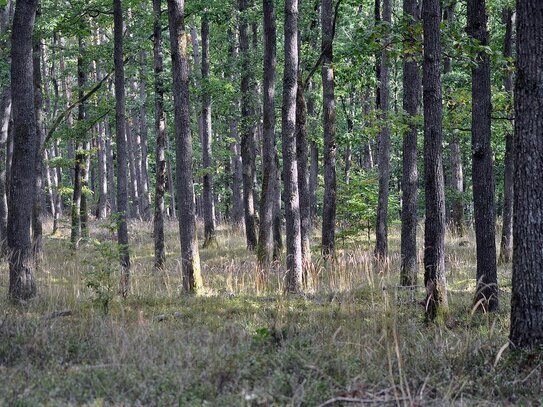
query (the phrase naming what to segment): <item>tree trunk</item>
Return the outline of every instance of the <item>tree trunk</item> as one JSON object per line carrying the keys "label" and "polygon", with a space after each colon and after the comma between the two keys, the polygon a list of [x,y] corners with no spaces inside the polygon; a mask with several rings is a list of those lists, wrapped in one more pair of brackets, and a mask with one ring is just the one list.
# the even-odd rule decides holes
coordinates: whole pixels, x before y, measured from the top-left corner
{"label": "tree trunk", "polygon": [[251,81],[252,74],[249,45],[249,26],[247,20],[247,0],[239,0],[239,9],[241,14],[239,28],[241,62],[241,89],[242,97],[241,106],[242,120],[241,143],[241,151],[243,171],[243,193],[245,225],[247,248],[251,251],[255,250],[257,245],[255,206],[255,192],[254,188],[255,168],[255,129],[256,131],[254,108],[252,100],[252,90]]}
{"label": "tree trunk", "polygon": [[98,219],[103,219],[107,218],[107,198],[108,194],[107,175],[107,164],[105,132],[103,123],[99,123],[98,126],[98,182],[98,202],[97,215]]}
{"label": "tree trunk", "polygon": [[151,220],[151,200],[149,188],[148,159],[148,134],[147,111],[146,75],[146,68],[147,62],[146,53],[143,49],[140,53],[140,70],[139,93],[140,102],[139,119],[140,129],[139,127],[141,155],[140,159],[141,177],[141,212],[144,220]]}
{"label": "tree trunk", "polygon": [[[379,114],[382,125],[379,137],[378,163],[379,181],[379,188],[378,203],[376,221],[376,239],[375,254],[378,259],[385,260],[388,256],[388,204],[390,177],[390,153],[391,143],[390,126],[388,122],[389,112],[389,100],[390,90],[388,60],[388,53],[386,45],[389,41],[390,35],[386,34],[383,39],[383,49],[381,53],[380,80],[380,110]],[[391,23],[392,9],[392,0],[383,0],[383,8],[382,19],[388,29]]]}
{"label": "tree trunk", "polygon": [[302,257],[302,262],[305,272],[311,261],[310,242],[311,225],[310,204],[310,200],[308,162],[308,115],[300,69],[299,68],[297,83],[296,116],[296,144],[297,154],[298,176],[299,201],[300,209],[300,229]]}
{"label": "tree trunk", "polygon": [[[452,221],[452,229],[455,234],[461,237],[464,235],[464,188],[462,156],[458,136],[453,134],[449,147],[451,170],[451,185],[453,192],[451,213]],[[443,18],[449,26],[453,24],[455,20],[455,11],[456,1],[452,1],[445,9],[443,14]],[[452,58],[449,56],[444,57],[443,70],[444,74],[450,73],[452,69]],[[446,98],[448,98],[450,93],[450,89],[446,89]]]}
{"label": "tree trunk", "polygon": [[287,262],[287,291],[293,293],[301,291],[303,282],[302,257],[298,184],[298,170],[296,152],[296,105],[298,65],[298,0],[285,0],[285,20],[284,27],[285,49],[283,85],[282,131],[283,175],[284,179],[285,199],[286,234]]}
{"label": "tree trunk", "polygon": [[262,186],[260,204],[260,219],[259,238],[257,254],[259,262],[263,264],[269,263],[273,257],[273,213],[276,176],[275,159],[275,91],[276,69],[276,29],[274,0],[263,0],[263,7],[264,15],[263,19],[264,29],[264,66],[263,89],[263,135],[262,158]]}
{"label": "tree trunk", "polygon": [[44,171],[42,147],[45,138],[44,129],[43,95],[42,88],[41,59],[41,54],[40,39],[35,40],[33,55],[33,74],[34,96],[34,104],[36,123],[36,135],[37,143],[36,154],[34,159],[35,171],[35,189],[32,213],[32,239],[34,260],[38,266],[43,253],[43,221],[44,209],[43,204],[44,200],[43,177]]}
{"label": "tree trunk", "polygon": [[126,137],[128,153],[128,166],[130,177],[129,187],[130,195],[130,218],[141,219],[140,206],[140,200],[138,184],[139,174],[137,173],[136,166],[135,142],[130,119],[126,119]]}
{"label": "tree trunk", "polygon": [[123,54],[123,29],[122,0],[114,0],[114,53],[115,75],[116,122],[117,164],[117,231],[120,256],[121,274],[121,294],[126,297],[130,289],[130,261],[127,220],[128,204],[128,194],[127,153],[125,109],[125,84]]}
{"label": "tree trunk", "polygon": [[325,186],[323,208],[322,237],[322,254],[325,259],[334,258],[335,250],[336,193],[336,127],[335,123],[336,119],[336,111],[334,93],[334,82],[332,37],[333,33],[332,11],[332,0],[322,0],[321,16],[322,34],[322,56],[323,108],[324,150],[324,178]]}
{"label": "tree trunk", "polygon": [[155,259],[154,265],[156,270],[164,270],[166,258],[164,243],[164,220],[165,206],[166,172],[166,116],[164,110],[163,49],[162,43],[161,6],[161,0],[153,0],[154,24],[153,45],[154,43],[154,67],[155,89],[155,122],[156,144],[156,173],[155,196],[154,221],[154,237]]}
{"label": "tree trunk", "polygon": [[275,170],[274,193],[273,220],[273,260],[278,261],[283,248],[282,229],[282,219],[283,221],[282,208],[281,174],[278,150],[276,146],[274,153],[274,157],[276,172]]}
{"label": "tree trunk", "polygon": [[[313,140],[310,143],[310,163],[309,184],[310,206],[310,216],[311,226],[312,228],[317,218],[317,208],[318,210],[317,199],[318,178],[319,170],[319,154],[317,142]],[[311,94],[307,99],[307,107],[308,117],[314,117],[316,113],[314,98]],[[307,89],[309,93],[313,92],[315,87],[314,83],[311,79],[307,85]]]}
{"label": "tree trunk", "polygon": [[11,111],[11,92],[9,87],[0,96],[0,179],[0,257],[4,257],[7,246],[7,224],[8,214],[7,189],[7,145]]}
{"label": "tree trunk", "polygon": [[112,142],[113,137],[110,122],[106,120],[105,125],[106,139],[105,143],[105,147],[107,163],[107,177],[108,183],[109,199],[110,211],[112,214],[117,213],[117,200],[116,193],[115,172]]}
{"label": "tree trunk", "polygon": [[[483,51],[477,55],[477,66],[472,69],[472,170],[477,262],[477,286],[474,304],[479,305],[486,311],[495,311],[498,306],[498,296],[495,231],[494,183],[491,141],[491,93],[490,60],[489,54]],[[467,33],[483,46],[489,46],[489,38],[487,27],[486,2],[482,0],[468,0],[467,18]]]}
{"label": "tree trunk", "polygon": [[201,69],[203,90],[202,99],[202,146],[204,177],[203,175],[204,221],[204,248],[212,245],[216,245],[215,226],[215,210],[213,190],[212,139],[211,97],[209,86],[210,86],[210,56],[209,21],[206,13],[202,19],[201,33],[202,41],[202,62]]}
{"label": "tree trunk", "polygon": [[[512,240],[513,228],[513,198],[514,190],[513,186],[514,172],[514,163],[513,158],[514,152],[513,148],[514,142],[512,132],[507,129],[505,137],[506,144],[505,157],[504,184],[504,203],[502,219],[503,219],[503,225],[501,237],[500,252],[500,261],[504,263],[509,263],[512,259],[513,244]],[[513,11],[508,7],[504,12],[504,22],[506,26],[506,30],[504,40],[504,50],[503,54],[505,58],[511,58],[513,41],[512,39],[513,23]],[[512,95],[513,87],[513,73],[508,71],[504,77],[504,90],[510,95]]]}
{"label": "tree trunk", "polygon": [[[230,145],[232,178],[232,213],[231,218],[235,228],[244,229],[244,210],[242,190],[243,177],[242,160],[240,150],[240,143],[238,129],[238,123],[237,116],[240,106],[239,100],[236,97],[231,106],[231,115],[229,123],[229,129],[231,141]],[[235,71],[235,64],[238,58],[235,42],[235,34],[230,30],[228,35],[229,41],[229,49],[230,67],[231,71],[230,76],[231,81],[235,82],[236,78]]]}
{"label": "tree trunk", "polygon": [[[401,235],[401,259],[400,282],[402,286],[417,286],[417,245],[416,241],[417,219],[418,180],[417,157],[417,139],[418,127],[415,123],[415,118],[419,114],[421,83],[418,66],[415,55],[411,53],[404,56],[403,81],[404,96],[403,101],[403,108],[407,115],[408,125],[403,137],[403,164],[402,187],[402,212]],[[410,28],[415,29],[418,19],[418,9],[417,0],[404,0],[403,5],[404,16],[408,19]],[[412,49],[416,46],[417,38],[408,37],[406,45]]]}
{"label": "tree trunk", "polygon": [[13,159],[11,167],[10,190],[7,231],[9,255],[9,296],[13,301],[24,300],[33,297],[36,293],[36,286],[32,271],[32,248],[30,232],[32,209],[35,191],[35,165],[28,165],[28,157],[35,157],[38,146],[34,100],[33,79],[32,36],[37,6],[37,0],[18,0],[16,4],[12,30],[11,81],[13,112],[14,139],[13,144]]}
{"label": "tree trunk", "polygon": [[183,288],[186,293],[196,293],[202,289],[202,278],[200,272],[200,263],[195,222],[194,193],[192,177],[192,141],[190,127],[189,88],[187,47],[187,39],[184,24],[184,0],[168,0],[169,22],[172,64],[176,144],[176,175],[181,251],[181,260],[183,276]]}
{"label": "tree trunk", "polygon": [[423,0],[422,12],[423,16],[424,48],[423,79],[424,135],[425,221],[424,260],[424,281],[427,293],[426,308],[426,316],[428,320],[433,320],[447,310],[444,249],[445,223],[445,204],[442,156],[442,118],[441,63],[440,0]]}
{"label": "tree trunk", "polygon": [[543,263],[543,180],[543,117],[543,101],[541,68],[543,63],[543,4],[540,0],[519,0],[516,7],[517,31],[517,73],[515,87],[515,145],[514,212],[513,239],[514,243],[511,309],[511,324],[510,339],[512,347],[540,349],[543,344]]}

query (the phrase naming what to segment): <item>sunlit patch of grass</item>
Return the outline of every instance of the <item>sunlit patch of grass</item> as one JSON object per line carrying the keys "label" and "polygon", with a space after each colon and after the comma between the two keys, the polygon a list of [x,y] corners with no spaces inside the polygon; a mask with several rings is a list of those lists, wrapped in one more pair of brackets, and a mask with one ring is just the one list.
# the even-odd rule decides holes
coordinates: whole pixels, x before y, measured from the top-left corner
{"label": "sunlit patch of grass", "polygon": [[[363,399],[377,405],[438,405],[529,404],[543,397],[541,363],[517,363],[510,351],[499,352],[507,342],[510,269],[508,265],[500,265],[501,310],[493,315],[472,312],[475,266],[475,253],[472,230],[463,238],[446,236],[450,312],[443,324],[426,324],[423,317],[424,287],[409,289],[398,287],[400,261],[399,250],[399,231],[396,225],[390,232],[390,260],[385,266],[374,261],[372,243],[339,245],[337,261],[326,265],[319,259],[317,230],[307,290],[303,295],[287,296],[284,292],[284,260],[269,267],[257,284],[255,255],[247,253],[243,236],[222,224],[218,229],[218,247],[201,249],[202,271],[207,290],[199,297],[182,295],[182,278],[178,263],[179,243],[177,222],[166,223],[167,267],[162,273],[153,269],[153,243],[150,222],[131,222],[132,291],[124,301],[115,291],[106,316],[86,282],[86,273],[105,262],[93,241],[83,242],[75,255],[68,247],[69,231],[63,228],[57,236],[45,238],[45,259],[36,274],[39,286],[39,296],[21,308],[10,305],[4,295],[0,297],[0,405],[191,405],[259,406],[270,405],[316,405],[337,396]],[[96,221],[91,226],[91,237],[102,242],[115,242],[115,235]],[[6,264],[0,265],[0,287],[6,292],[8,281]],[[51,312],[70,309],[69,316],[53,318]],[[114,266],[112,280],[117,284],[119,270]],[[424,251],[419,240],[419,260]]]}

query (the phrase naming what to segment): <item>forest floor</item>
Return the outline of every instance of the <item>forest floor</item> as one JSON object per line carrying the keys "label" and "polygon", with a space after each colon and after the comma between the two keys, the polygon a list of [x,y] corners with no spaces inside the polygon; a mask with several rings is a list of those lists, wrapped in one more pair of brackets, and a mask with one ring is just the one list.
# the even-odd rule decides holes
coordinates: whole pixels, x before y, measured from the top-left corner
{"label": "forest floor", "polygon": [[[90,241],[82,243],[78,251],[72,255],[66,228],[57,236],[46,236],[43,263],[36,274],[39,290],[37,298],[22,306],[12,306],[7,299],[8,274],[5,262],[0,269],[0,406],[62,405],[303,406],[334,405],[394,405],[534,405],[543,400],[543,355],[516,355],[507,348],[509,323],[510,267],[500,266],[500,311],[491,315],[471,312],[475,269],[474,239],[471,234],[461,239],[448,236],[446,244],[450,313],[440,324],[425,324],[423,317],[424,288],[399,289],[399,240],[397,230],[390,234],[391,261],[387,270],[373,264],[370,242],[347,245],[340,241],[338,260],[333,268],[314,265],[307,294],[293,297],[282,295],[282,267],[257,277],[254,255],[247,254],[243,236],[220,226],[217,247],[201,250],[202,268],[206,289],[202,296],[192,297],[180,294],[181,277],[177,267],[178,244],[177,223],[170,223],[167,228],[168,272],[159,275],[153,271],[152,224],[140,222],[129,225],[133,265],[132,292],[125,301],[117,295],[117,259],[113,249],[114,234],[106,226],[93,222]],[[315,256],[319,252],[315,238]]]}

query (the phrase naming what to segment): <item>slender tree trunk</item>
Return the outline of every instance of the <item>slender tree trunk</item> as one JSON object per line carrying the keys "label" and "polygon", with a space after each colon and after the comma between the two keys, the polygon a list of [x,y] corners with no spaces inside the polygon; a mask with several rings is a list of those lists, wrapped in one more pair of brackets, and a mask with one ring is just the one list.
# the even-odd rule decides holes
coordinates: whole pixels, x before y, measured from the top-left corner
{"label": "slender tree trunk", "polygon": [[148,134],[147,111],[146,75],[147,57],[146,53],[143,49],[140,53],[140,70],[139,93],[140,102],[139,121],[140,127],[139,131],[140,137],[141,159],[140,167],[141,167],[141,212],[144,220],[151,220],[151,200],[149,187],[148,160]]}
{"label": "slender tree trunk", "polygon": [[287,266],[287,291],[293,293],[301,291],[303,282],[302,255],[300,223],[300,209],[298,187],[298,170],[296,152],[296,105],[298,66],[298,0],[285,0],[285,20],[284,27],[285,49],[283,85],[282,128],[283,177],[284,177],[285,199]]}
{"label": "slender tree trunk", "polygon": [[262,158],[262,186],[260,204],[260,219],[259,238],[257,254],[259,262],[263,264],[269,263],[273,257],[273,215],[275,184],[276,177],[275,172],[275,91],[276,69],[276,29],[274,0],[263,0],[264,48],[263,105],[263,135]]}
{"label": "slender tree trunk", "polygon": [[[44,209],[43,204],[44,200],[43,177],[44,171],[42,147],[45,138],[44,129],[43,95],[42,88],[41,55],[40,39],[35,40],[33,55],[33,73],[34,95],[34,105],[36,121],[36,132],[37,144],[36,153],[34,161],[35,169],[35,187],[34,200],[32,214],[32,234],[33,254],[37,265],[39,264],[43,253],[43,221]],[[41,13],[38,12],[37,16]]]}
{"label": "slender tree trunk", "polygon": [[[378,160],[379,182],[379,191],[376,224],[376,239],[375,254],[379,260],[385,260],[388,256],[388,204],[390,177],[390,151],[391,145],[390,126],[388,122],[389,112],[389,101],[390,89],[388,59],[388,52],[385,45],[389,40],[390,36],[388,34],[383,37],[383,51],[381,52],[380,83],[380,110],[379,114],[382,125],[379,137],[379,156]],[[387,27],[391,24],[392,8],[392,0],[383,0],[383,8],[382,19]]]}
{"label": "slender tree trunk", "polygon": [[7,188],[7,145],[11,111],[11,93],[10,88],[7,88],[0,97],[0,180],[0,257],[4,257],[7,247],[7,225],[8,213]]}
{"label": "slender tree trunk", "polygon": [[32,271],[32,248],[30,232],[32,209],[35,191],[35,165],[28,165],[28,157],[35,157],[38,146],[34,100],[32,46],[32,37],[37,7],[37,0],[18,0],[16,4],[12,30],[11,77],[11,83],[13,110],[14,139],[13,146],[13,159],[11,167],[10,190],[7,231],[9,255],[9,296],[13,301],[24,300],[33,297],[36,293],[36,286]]}
{"label": "slender tree trunk", "polygon": [[[513,186],[514,172],[513,150],[514,142],[512,133],[508,130],[505,136],[506,145],[505,156],[504,185],[504,203],[502,219],[503,219],[503,225],[501,237],[500,252],[500,261],[504,263],[509,263],[512,259],[513,244],[512,240],[513,228],[513,200],[514,190]],[[513,33],[513,11],[508,7],[503,14],[506,30],[504,40],[504,50],[503,54],[505,58],[512,58]],[[504,90],[510,95],[512,95],[513,87],[513,72],[506,72],[504,76]]]}
{"label": "slender tree trunk", "polygon": [[[171,160],[168,158],[166,159],[167,171],[167,187],[169,191],[170,195],[169,212],[170,219],[174,220],[177,219],[177,210],[176,193],[176,189],[175,187]],[[169,148],[168,143],[167,141],[166,150],[170,149]]]}
{"label": "slender tree trunk", "polygon": [[183,286],[186,293],[196,293],[202,289],[202,278],[200,272],[200,263],[196,231],[194,203],[194,193],[192,177],[192,143],[190,125],[189,90],[187,40],[184,24],[184,0],[168,0],[169,22],[172,60],[172,66],[176,141],[176,171],[177,195],[179,202],[179,220],[181,251],[181,260],[183,275]]}
{"label": "slender tree trunk", "polygon": [[136,169],[135,144],[134,137],[132,130],[130,119],[126,119],[126,135],[128,158],[128,166],[130,177],[129,188],[131,200],[130,211],[130,215],[132,218],[141,219],[140,206],[140,200],[138,184],[139,175]]}
{"label": "slender tree trunk", "polygon": [[[484,311],[495,311],[498,306],[498,295],[496,253],[494,190],[493,164],[491,142],[491,93],[490,60],[489,54],[483,51],[477,55],[477,66],[472,69],[472,150],[473,198],[474,202],[477,266],[477,288],[474,303],[483,307]],[[482,0],[468,0],[468,16],[467,33],[483,46],[489,46],[489,36],[487,28],[486,2]]]}
{"label": "slender tree trunk", "polygon": [[[237,97],[232,104],[231,111],[231,117],[229,123],[230,137],[233,141],[230,143],[232,178],[232,221],[235,228],[244,229],[244,208],[242,191],[243,177],[243,173],[242,160],[240,150],[240,139],[238,131],[238,126],[237,115],[240,109],[240,104]],[[231,73],[230,78],[232,82],[235,82],[236,78],[234,65],[238,58],[235,42],[235,35],[231,30],[229,33],[229,52]]]}
{"label": "slender tree trunk", "polygon": [[310,244],[311,222],[310,206],[311,202],[309,187],[308,156],[309,156],[308,145],[308,115],[301,75],[301,71],[299,69],[297,83],[296,116],[296,142],[297,154],[298,176],[299,199],[300,211],[300,229],[302,257],[302,263],[306,272],[311,260]]}
{"label": "slender tree trunk", "polygon": [[211,95],[209,90],[210,70],[210,56],[209,21],[206,13],[202,19],[201,33],[202,41],[202,62],[201,69],[203,89],[202,102],[202,142],[203,164],[204,174],[203,178],[204,218],[204,247],[217,244],[215,233],[215,210],[213,190],[213,178],[212,173],[213,169],[212,160],[212,136],[211,101]]}
{"label": "slender tree trunk", "polygon": [[[464,188],[463,171],[462,156],[460,148],[460,143],[457,135],[453,134],[449,147],[451,170],[451,185],[453,192],[451,213],[452,221],[452,228],[453,232],[460,237],[464,235]],[[455,13],[456,1],[451,1],[446,7],[443,14],[443,18],[447,25],[452,25],[455,20]],[[443,71],[445,75],[452,71],[452,57],[444,56]],[[451,89],[446,89],[445,97],[449,99]]]}
{"label": "slender tree trunk", "polygon": [[[403,71],[403,108],[407,115],[408,126],[403,136],[403,165],[402,188],[402,213],[401,236],[401,260],[400,283],[404,286],[413,286],[417,284],[417,245],[416,241],[417,219],[418,178],[417,159],[417,139],[418,127],[415,123],[415,118],[419,114],[421,83],[418,65],[414,54],[405,55]],[[418,10],[417,0],[403,0],[403,7],[404,16],[408,18],[410,28],[415,29],[418,19]],[[408,37],[406,47],[416,47],[417,38]]]}
{"label": "slender tree trunk", "polygon": [[426,307],[426,316],[428,320],[433,320],[447,309],[444,251],[445,222],[445,204],[442,156],[442,118],[441,63],[440,0],[423,0],[422,12],[423,18],[424,46],[423,84],[424,126],[425,210],[424,279],[427,294]]}
{"label": "slender tree trunk", "polygon": [[[317,200],[318,177],[319,171],[319,154],[317,142],[313,140],[310,143],[310,163],[309,184],[310,206],[310,216],[311,226],[312,228],[317,218],[317,207],[318,209]],[[307,99],[307,107],[308,117],[314,117],[316,113],[314,98],[311,94]],[[307,85],[307,89],[310,94],[314,91],[314,83],[311,79]]]}
{"label": "slender tree trunk", "polygon": [[[62,184],[62,170],[59,165],[53,172],[53,183],[55,191],[55,210],[53,222],[53,229],[52,234],[55,235],[58,231],[60,218],[61,218],[63,210],[63,199],[61,194],[59,188]],[[52,149],[53,157],[59,157],[59,150],[58,139],[54,144]]]}
{"label": "slender tree trunk", "polygon": [[107,175],[107,164],[105,132],[103,123],[99,123],[98,127],[98,182],[99,186],[97,215],[98,219],[103,219],[107,218],[107,198],[108,194]]}
{"label": "slender tree trunk", "polygon": [[112,214],[117,213],[117,200],[116,193],[115,170],[112,143],[112,139],[113,137],[110,122],[106,120],[105,125],[106,138],[105,143],[105,148],[107,163],[107,175],[109,195],[109,199],[110,211]]}
{"label": "slender tree trunk", "polygon": [[130,261],[127,220],[128,204],[128,194],[127,153],[125,109],[125,84],[123,54],[123,13],[121,0],[114,0],[114,47],[115,81],[116,117],[117,168],[117,231],[120,256],[121,273],[121,294],[126,297],[130,289]]}
{"label": "slender tree trunk", "polygon": [[282,223],[283,219],[282,210],[282,200],[281,179],[281,175],[278,151],[276,146],[274,154],[274,158],[276,171],[275,171],[274,194],[273,219],[273,260],[276,261],[278,260],[283,248],[282,229]]}
{"label": "slender tree trunk", "polygon": [[164,220],[165,204],[166,174],[166,117],[164,109],[163,50],[162,42],[161,7],[161,0],[153,0],[154,24],[154,67],[155,89],[155,122],[156,144],[156,176],[155,193],[154,226],[155,270],[164,270],[166,258],[164,243]]}
{"label": "slender tree trunk", "polygon": [[513,241],[514,241],[511,310],[511,324],[510,339],[512,347],[541,349],[543,342],[543,267],[543,182],[543,117],[543,101],[541,68],[543,63],[543,4],[540,0],[519,0],[516,7],[517,31],[517,71],[515,87],[515,153],[514,206]]}
{"label": "slender tree trunk", "polygon": [[241,144],[241,151],[243,171],[243,193],[245,225],[247,248],[251,251],[255,250],[257,245],[255,206],[255,192],[254,187],[255,171],[255,133],[256,127],[254,122],[255,118],[252,99],[251,78],[252,74],[249,45],[249,27],[246,16],[248,5],[246,0],[239,0],[240,19],[239,32],[240,49],[242,65],[241,82],[241,86],[242,100],[241,105],[242,121]]}
{"label": "slender tree trunk", "polygon": [[89,217],[88,198],[88,194],[91,193],[92,189],[89,192],[89,179],[91,167],[90,154],[91,145],[90,141],[85,141],[83,144],[83,151],[81,171],[81,197],[80,214],[81,236],[84,240],[89,238]]}
{"label": "slender tree trunk", "polygon": [[334,82],[332,36],[333,36],[332,5],[332,0],[322,0],[321,16],[322,34],[322,52],[323,56],[322,61],[323,103],[324,152],[324,176],[325,186],[323,208],[322,237],[322,254],[325,259],[334,257],[335,249],[336,194],[336,127],[335,123],[336,119],[336,112],[334,92]]}

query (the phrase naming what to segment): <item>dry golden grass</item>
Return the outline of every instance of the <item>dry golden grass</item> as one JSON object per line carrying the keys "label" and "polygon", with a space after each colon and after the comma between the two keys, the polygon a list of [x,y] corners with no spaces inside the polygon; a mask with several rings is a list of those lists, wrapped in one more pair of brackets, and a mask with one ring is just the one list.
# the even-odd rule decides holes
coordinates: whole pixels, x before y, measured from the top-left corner
{"label": "dry golden grass", "polygon": [[[70,251],[66,230],[45,240],[45,257],[37,274],[39,296],[24,306],[12,306],[6,299],[8,277],[5,263],[0,270],[0,405],[89,405],[302,406],[355,404],[374,405],[534,405],[543,400],[543,379],[541,355],[520,358],[504,348],[508,341],[510,268],[500,265],[501,303],[499,312],[491,315],[471,312],[475,269],[474,244],[459,245],[461,241],[474,242],[472,234],[462,239],[447,237],[447,274],[449,285],[450,314],[442,323],[427,325],[423,319],[423,289],[399,289],[399,240],[396,232],[390,238],[391,259],[387,267],[374,264],[370,245],[341,246],[336,264],[327,266],[316,260],[312,266],[310,284],[306,294],[292,297],[283,296],[283,266],[278,263],[257,278],[256,257],[246,252],[243,237],[224,226],[219,227],[219,247],[201,250],[202,269],[206,290],[199,298],[181,295],[181,277],[176,259],[178,251],[177,223],[167,225],[168,271],[158,274],[153,269],[153,250],[150,223],[131,223],[132,291],[125,301],[116,294],[116,259],[100,253],[115,236],[95,222],[91,231],[93,241],[83,242],[77,254]],[[99,280],[110,290],[104,294],[86,286],[90,281]],[[52,317],[52,313],[68,309],[71,315]],[[103,278],[103,272],[112,271],[112,279]],[[105,316],[104,298],[109,299]]]}

